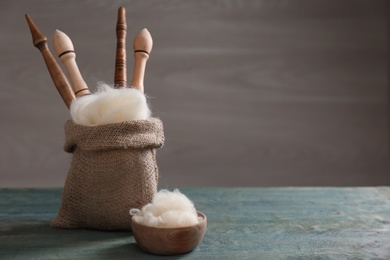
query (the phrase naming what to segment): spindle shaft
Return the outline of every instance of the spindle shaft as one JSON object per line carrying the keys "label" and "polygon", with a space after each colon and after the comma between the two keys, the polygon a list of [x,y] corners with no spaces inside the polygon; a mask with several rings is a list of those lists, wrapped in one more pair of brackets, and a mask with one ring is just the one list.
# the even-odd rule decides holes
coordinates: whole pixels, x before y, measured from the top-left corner
{"label": "spindle shaft", "polygon": [[133,75],[131,86],[143,92],[144,92],[144,80],[146,64],[153,46],[153,41],[151,36],[148,30],[145,28],[138,33],[134,39],[133,43],[134,53],[134,57],[135,61]]}
{"label": "spindle shaft", "polygon": [[47,39],[45,35],[41,33],[37,26],[36,26],[31,18],[26,14],[25,17],[29,26],[32,36],[34,46],[39,49],[43,57],[53,82],[58,91],[62,98],[68,108],[70,108],[71,103],[75,98],[74,94],[67,78],[63,72],[61,68],[57,62],[54,58],[48,47],[47,43]]}
{"label": "spindle shaft", "polygon": [[70,38],[64,33],[58,30],[56,30],[53,36],[53,45],[56,53],[60,59],[65,65],[72,83],[73,90],[76,96],[79,97],[90,93],[89,89],[82,76],[76,62],[76,55],[73,44]]}
{"label": "spindle shaft", "polygon": [[126,45],[127,26],[126,17],[126,12],[123,6],[118,9],[118,15],[116,28],[117,44],[116,48],[115,71],[114,86],[117,88],[123,88],[127,86],[127,68]]}

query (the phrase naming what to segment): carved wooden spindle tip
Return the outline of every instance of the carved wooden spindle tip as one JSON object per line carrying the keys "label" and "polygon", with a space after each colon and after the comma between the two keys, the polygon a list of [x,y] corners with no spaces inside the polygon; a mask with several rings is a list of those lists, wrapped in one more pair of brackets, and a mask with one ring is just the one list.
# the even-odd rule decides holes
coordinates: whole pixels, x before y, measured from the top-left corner
{"label": "carved wooden spindle tip", "polygon": [[57,29],[56,29],[53,35],[53,46],[55,51],[59,58],[60,57],[67,53],[74,52],[74,48],[73,44],[71,40],[66,34],[61,31]]}
{"label": "carved wooden spindle tip", "polygon": [[153,41],[151,35],[147,29],[145,28],[138,33],[134,39],[133,46],[135,52],[140,51],[146,51],[149,55],[151,51],[153,46]]}
{"label": "carved wooden spindle tip", "polygon": [[115,71],[114,84],[115,88],[122,88],[126,87],[127,83],[127,68],[126,45],[126,38],[127,30],[126,13],[125,9],[122,5],[118,10],[118,15],[116,27],[117,43],[116,50],[115,67]]}
{"label": "carved wooden spindle tip", "polygon": [[56,53],[60,59],[65,65],[66,67],[73,86],[73,90],[76,96],[79,97],[90,93],[90,92],[81,74],[76,62],[76,54],[74,51],[74,47],[72,42],[70,38],[64,33],[56,29],[53,36],[53,45]]}
{"label": "carved wooden spindle tip", "polygon": [[124,7],[122,6],[120,6],[118,10],[118,22],[119,20],[121,21],[125,21],[126,19],[126,12]]}
{"label": "carved wooden spindle tip", "polygon": [[126,11],[124,7],[122,5],[118,10],[117,27],[117,31],[120,30],[125,30],[126,32],[127,28],[126,15]]}
{"label": "carved wooden spindle tip", "polygon": [[41,53],[54,84],[68,108],[70,108],[71,103],[75,96],[70,86],[67,78],[64,74],[62,70],[54,58],[48,47],[47,43],[47,39],[45,35],[43,35],[34,23],[30,17],[26,13],[25,17],[29,26],[32,35],[33,41],[34,46],[38,48]]}
{"label": "carved wooden spindle tip", "polygon": [[30,31],[32,36],[33,41],[33,45],[38,48],[40,47],[41,43],[46,42],[47,42],[47,37],[42,33],[41,32],[34,23],[32,19],[26,14],[25,13],[25,17],[29,26]]}

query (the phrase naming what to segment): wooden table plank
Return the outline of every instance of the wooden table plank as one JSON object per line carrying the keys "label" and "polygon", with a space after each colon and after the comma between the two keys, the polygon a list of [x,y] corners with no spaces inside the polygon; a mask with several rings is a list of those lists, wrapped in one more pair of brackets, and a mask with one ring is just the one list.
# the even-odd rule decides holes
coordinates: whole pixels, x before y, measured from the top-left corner
{"label": "wooden table plank", "polygon": [[[209,225],[204,239],[194,251],[181,256],[163,257],[167,259],[285,259],[308,258],[312,259],[316,257],[328,259],[362,258],[390,259],[390,187],[368,187],[366,188],[184,188],[180,190],[193,200],[198,210],[207,214]],[[0,259],[131,259],[138,258],[153,259],[161,257],[147,254],[140,250],[130,232],[107,232],[91,230],[66,230],[50,229],[49,224],[56,214],[60,204],[61,189],[0,189]]]}

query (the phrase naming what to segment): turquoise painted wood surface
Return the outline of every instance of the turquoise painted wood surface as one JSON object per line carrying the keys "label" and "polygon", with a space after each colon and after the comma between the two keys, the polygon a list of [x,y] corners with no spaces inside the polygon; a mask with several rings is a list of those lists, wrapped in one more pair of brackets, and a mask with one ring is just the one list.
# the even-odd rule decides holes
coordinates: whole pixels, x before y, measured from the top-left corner
{"label": "turquoise painted wood surface", "polygon": [[390,259],[390,187],[367,187],[365,188],[184,188],[180,190],[193,200],[198,210],[207,214],[209,225],[204,239],[194,251],[180,256],[162,257],[147,254],[140,250],[130,232],[106,232],[91,230],[65,230],[51,229],[48,224],[55,216],[60,205],[62,189],[0,189],[0,259],[188,259]]}

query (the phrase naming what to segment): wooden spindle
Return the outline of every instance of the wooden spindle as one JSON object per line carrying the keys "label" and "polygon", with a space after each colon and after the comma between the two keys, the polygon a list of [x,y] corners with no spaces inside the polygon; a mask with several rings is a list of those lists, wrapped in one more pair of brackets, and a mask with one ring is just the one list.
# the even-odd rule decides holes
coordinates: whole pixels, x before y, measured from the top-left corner
{"label": "wooden spindle", "polygon": [[74,47],[72,42],[70,38],[64,33],[58,30],[56,30],[53,36],[53,43],[54,49],[56,53],[60,59],[65,65],[72,83],[73,90],[77,98],[78,97],[91,93],[81,74],[77,65],[76,60],[76,54],[74,51]]}
{"label": "wooden spindle", "polygon": [[144,79],[146,64],[153,46],[153,41],[151,36],[148,30],[145,28],[138,33],[134,39],[133,45],[134,51],[134,57],[135,61],[132,81],[130,85],[144,93]]}
{"label": "wooden spindle", "polygon": [[75,98],[74,94],[67,78],[63,72],[61,68],[57,62],[54,58],[48,47],[47,43],[47,39],[45,35],[41,33],[37,26],[36,26],[31,18],[26,14],[25,17],[29,26],[32,36],[34,46],[39,49],[43,57],[51,77],[54,84],[62,98],[68,108],[70,108],[71,103]]}
{"label": "wooden spindle", "polygon": [[123,88],[127,86],[127,71],[126,48],[126,36],[127,32],[126,13],[125,9],[123,6],[118,9],[118,15],[116,29],[117,43],[116,50],[115,69],[114,88]]}

